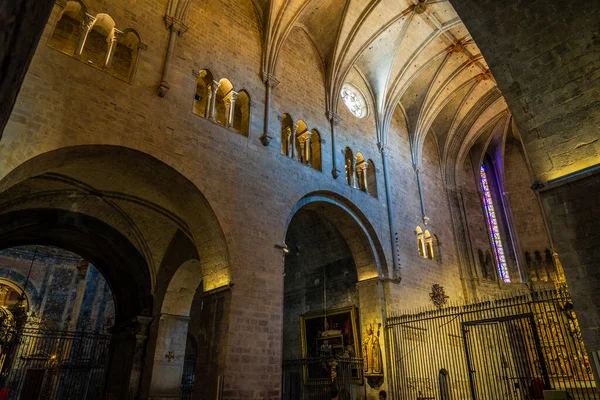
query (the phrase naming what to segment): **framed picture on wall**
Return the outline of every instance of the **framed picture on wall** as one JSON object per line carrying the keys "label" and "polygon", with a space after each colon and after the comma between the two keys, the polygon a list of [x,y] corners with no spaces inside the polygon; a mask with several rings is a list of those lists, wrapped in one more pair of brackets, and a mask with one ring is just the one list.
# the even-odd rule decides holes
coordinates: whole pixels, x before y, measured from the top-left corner
{"label": "framed picture on wall", "polygon": [[[355,306],[307,314],[300,316],[302,348],[302,357],[308,361],[304,368],[304,378],[307,383],[314,383],[331,381],[332,367],[349,369],[354,383],[362,383],[363,373],[360,363],[355,360],[361,357],[357,325],[357,311]],[[336,361],[335,365],[331,364]]]}

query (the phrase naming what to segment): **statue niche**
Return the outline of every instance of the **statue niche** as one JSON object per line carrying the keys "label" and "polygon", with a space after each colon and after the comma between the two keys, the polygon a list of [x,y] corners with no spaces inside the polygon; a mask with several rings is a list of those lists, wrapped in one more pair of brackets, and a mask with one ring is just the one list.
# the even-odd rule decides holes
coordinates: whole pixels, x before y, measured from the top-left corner
{"label": "statue niche", "polygon": [[363,346],[364,368],[365,376],[369,377],[370,376],[378,377],[383,376],[383,365],[379,338],[381,323],[379,323],[378,326],[377,334],[374,333],[372,324],[369,324],[366,329],[366,337],[363,342]]}

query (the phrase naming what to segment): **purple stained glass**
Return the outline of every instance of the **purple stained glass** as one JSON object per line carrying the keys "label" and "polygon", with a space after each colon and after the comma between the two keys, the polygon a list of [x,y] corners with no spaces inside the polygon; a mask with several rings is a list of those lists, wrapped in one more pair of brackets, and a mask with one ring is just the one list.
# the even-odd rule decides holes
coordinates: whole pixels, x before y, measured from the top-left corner
{"label": "purple stained glass", "polygon": [[490,236],[492,241],[494,253],[498,271],[502,280],[505,282],[510,282],[510,277],[509,277],[501,239],[500,235],[493,203],[487,177],[486,168],[484,164],[482,164],[480,170],[480,178],[486,215],[486,218]]}

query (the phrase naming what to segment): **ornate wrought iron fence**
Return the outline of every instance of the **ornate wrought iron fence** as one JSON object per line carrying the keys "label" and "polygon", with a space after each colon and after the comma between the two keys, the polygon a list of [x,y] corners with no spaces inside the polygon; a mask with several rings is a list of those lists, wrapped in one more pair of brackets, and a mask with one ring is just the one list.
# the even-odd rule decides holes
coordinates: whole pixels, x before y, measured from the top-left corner
{"label": "ornate wrought iron fence", "polygon": [[535,292],[509,298],[410,314],[389,316],[386,326],[390,334],[392,362],[392,381],[396,399],[471,399],[475,400],[504,399],[525,400],[543,398],[542,390],[550,389],[567,391],[574,399],[600,399],[595,386],[593,375],[569,294],[566,289]]}
{"label": "ornate wrought iron fence", "polygon": [[106,368],[109,361],[110,335],[84,332],[57,331],[40,328],[25,327],[17,332],[17,335],[8,352],[3,379],[4,385],[10,390],[9,399],[82,400],[103,399]]}
{"label": "ornate wrought iron fence", "polygon": [[333,388],[337,389],[340,395],[340,400],[356,400],[364,390],[362,383],[363,360],[359,358],[346,358],[318,357],[283,361],[282,400],[331,400],[330,394]]}
{"label": "ornate wrought iron fence", "polygon": [[191,400],[193,396],[194,385],[196,366],[197,355],[193,354],[195,355],[185,357],[184,361],[182,378],[181,389],[181,393],[180,400]]}

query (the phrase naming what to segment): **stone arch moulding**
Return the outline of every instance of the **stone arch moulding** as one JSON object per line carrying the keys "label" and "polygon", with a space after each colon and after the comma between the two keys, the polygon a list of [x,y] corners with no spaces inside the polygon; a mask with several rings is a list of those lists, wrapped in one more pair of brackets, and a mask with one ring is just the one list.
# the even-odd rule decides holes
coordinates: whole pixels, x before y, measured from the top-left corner
{"label": "stone arch moulding", "polygon": [[[61,196],[57,201],[56,196],[51,200],[64,209],[71,202],[83,198],[97,202],[118,204],[115,209],[124,210],[119,204],[141,207],[164,218],[184,231],[197,250],[201,266],[204,289],[208,291],[231,284],[231,272],[229,252],[225,237],[217,217],[208,201],[195,184],[171,166],[149,154],[126,147],[109,145],[81,145],[52,150],[33,157],[17,166],[0,180],[0,195],[4,200],[0,211],[4,212],[22,209],[27,205],[21,205],[10,198],[11,189],[16,186],[14,198],[19,197],[18,185],[29,185],[33,182],[44,181],[49,189],[39,193],[33,193],[33,197],[57,192]],[[124,218],[134,222],[132,226],[140,226],[135,221],[141,213],[133,217],[123,211]],[[31,208],[40,206],[33,198]],[[113,227],[111,219],[107,225]],[[75,197],[65,195],[76,193]],[[142,184],[132,184],[132,180]],[[147,256],[141,256],[148,261]],[[125,235],[131,237],[130,232]]]}
{"label": "stone arch moulding", "polygon": [[312,210],[320,213],[338,229],[349,246],[356,265],[359,281],[375,278],[383,279],[389,275],[385,253],[375,230],[367,218],[356,205],[344,197],[335,193],[327,191],[318,191],[307,194],[294,205],[287,219],[284,233],[288,230],[293,217],[299,210],[304,209]]}

